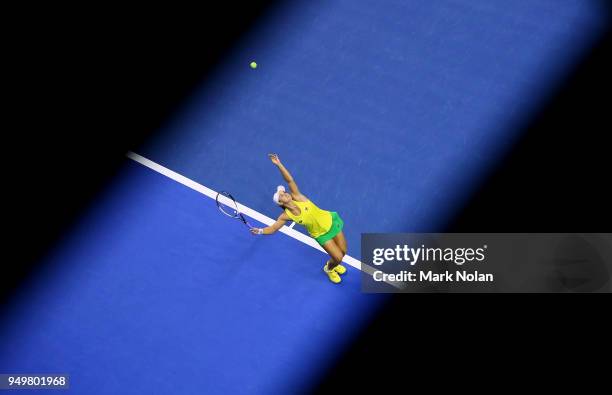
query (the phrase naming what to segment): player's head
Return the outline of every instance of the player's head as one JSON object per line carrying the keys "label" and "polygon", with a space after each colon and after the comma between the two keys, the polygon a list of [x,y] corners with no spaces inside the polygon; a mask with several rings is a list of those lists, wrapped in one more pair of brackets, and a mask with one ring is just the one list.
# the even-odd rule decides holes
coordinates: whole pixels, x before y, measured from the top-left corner
{"label": "player's head", "polygon": [[291,194],[286,192],[284,187],[279,185],[276,190],[276,191],[273,196],[273,201],[278,205],[282,207],[283,207],[290,202],[291,202],[292,198]]}

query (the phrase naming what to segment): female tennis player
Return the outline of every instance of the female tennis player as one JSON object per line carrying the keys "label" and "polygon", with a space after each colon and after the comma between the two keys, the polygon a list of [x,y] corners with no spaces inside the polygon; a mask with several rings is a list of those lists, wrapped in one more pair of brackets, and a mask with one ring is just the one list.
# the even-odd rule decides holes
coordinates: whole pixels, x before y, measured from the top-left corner
{"label": "female tennis player", "polygon": [[251,233],[270,235],[279,230],[287,221],[291,220],[305,227],[310,235],[314,238],[331,257],[326,263],[323,269],[333,283],[341,283],[340,274],[346,273],[346,268],[340,264],[347,250],[347,243],[343,233],[343,221],[337,213],[323,210],[318,207],[299,191],[298,187],[290,173],[283,165],[277,154],[268,154],[273,164],[277,166],[283,178],[288,184],[290,192],[288,193],[283,186],[278,186],[272,200],[284,210],[274,224],[265,228],[252,228]]}

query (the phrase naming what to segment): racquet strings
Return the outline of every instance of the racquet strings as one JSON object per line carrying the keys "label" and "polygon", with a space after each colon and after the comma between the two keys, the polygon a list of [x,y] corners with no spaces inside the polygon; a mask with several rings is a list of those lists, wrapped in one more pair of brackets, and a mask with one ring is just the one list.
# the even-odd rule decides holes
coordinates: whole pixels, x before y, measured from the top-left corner
{"label": "racquet strings", "polygon": [[216,201],[217,201],[217,205],[220,211],[229,217],[238,218],[239,214],[237,204],[231,195],[228,192],[222,191],[218,193]]}

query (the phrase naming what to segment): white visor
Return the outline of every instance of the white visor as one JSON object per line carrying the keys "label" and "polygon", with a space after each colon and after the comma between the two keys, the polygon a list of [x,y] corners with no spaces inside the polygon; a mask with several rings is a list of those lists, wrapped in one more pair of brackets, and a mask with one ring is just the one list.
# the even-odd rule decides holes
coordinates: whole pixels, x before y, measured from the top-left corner
{"label": "white visor", "polygon": [[285,192],[285,187],[280,185],[278,186],[277,187],[276,192],[273,196],[273,200],[277,205],[281,205],[281,203],[279,201],[279,196],[281,191],[284,192]]}

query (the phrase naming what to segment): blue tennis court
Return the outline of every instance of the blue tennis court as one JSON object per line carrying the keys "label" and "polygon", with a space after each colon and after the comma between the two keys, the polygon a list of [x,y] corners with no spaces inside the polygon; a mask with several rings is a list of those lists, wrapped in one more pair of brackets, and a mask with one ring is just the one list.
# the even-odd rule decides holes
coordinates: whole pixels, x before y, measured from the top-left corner
{"label": "blue tennis court", "polygon": [[231,221],[219,214],[214,201],[135,162],[126,164],[125,173],[101,204],[87,216],[66,242],[50,259],[47,272],[40,273],[23,292],[22,302],[7,312],[12,322],[3,328],[2,337],[16,340],[4,343],[0,367],[4,370],[31,372],[73,372],[71,385],[77,392],[122,393],[126,389],[137,393],[166,392],[190,393],[196,389],[221,393],[285,393],[294,388],[303,388],[330,360],[328,344],[333,340],[333,349],[342,348],[380,300],[360,293],[359,273],[352,267],[339,287],[332,287],[320,277],[325,256],[319,251],[284,235],[266,239],[255,238],[237,221]]}
{"label": "blue tennis court", "polygon": [[[544,0],[525,2],[456,0],[426,1],[289,1],[261,20],[164,126],[160,136],[135,150],[138,154],[210,189],[231,191],[239,202],[272,219],[281,214],[270,198],[282,179],[265,154],[277,151],[304,193],[322,208],[339,212],[344,220],[349,255],[359,260],[359,234],[367,232],[420,232],[440,230],[496,162],[520,136],[516,132],[604,29],[605,22],[596,2],[580,0]],[[360,293],[360,272],[352,266],[340,285],[332,285],[321,271],[327,255],[289,235],[252,236],[243,225],[220,214],[213,199],[127,158],[124,170],[44,262],[43,269],[22,288],[13,305],[3,306],[0,333],[0,372],[63,372],[71,375],[71,392],[87,394],[127,393],[136,394],[165,393],[274,394],[306,391],[346,348],[384,302],[385,296]],[[247,66],[254,59],[260,66],[254,70]]]}

